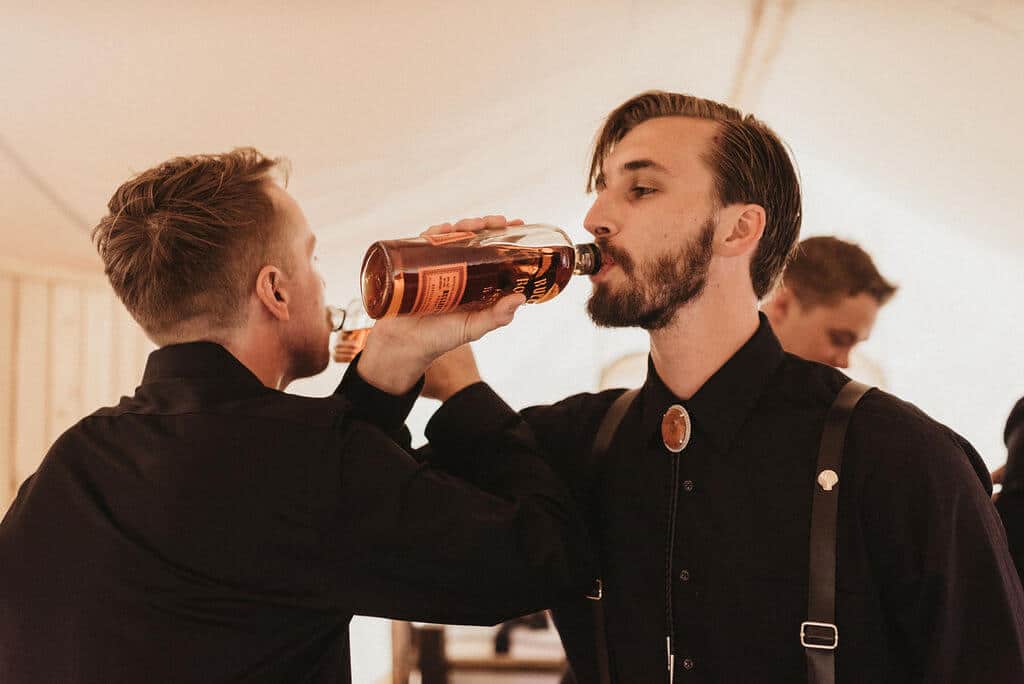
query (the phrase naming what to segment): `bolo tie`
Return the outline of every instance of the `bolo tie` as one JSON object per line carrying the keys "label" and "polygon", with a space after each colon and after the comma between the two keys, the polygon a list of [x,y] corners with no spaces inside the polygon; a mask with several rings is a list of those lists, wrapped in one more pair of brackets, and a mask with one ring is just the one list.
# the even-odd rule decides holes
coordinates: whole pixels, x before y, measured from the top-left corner
{"label": "bolo tie", "polygon": [[689,414],[685,408],[678,404],[673,404],[664,412],[661,424],[661,434],[665,448],[672,453],[672,488],[667,539],[666,588],[667,603],[666,608],[666,646],[667,666],[670,683],[674,678],[675,655],[673,651],[674,637],[672,575],[671,569],[674,552],[675,530],[675,522],[678,498],[679,459],[678,454],[684,450],[689,443],[692,431],[692,424]]}
{"label": "bolo tie", "polygon": [[662,418],[661,431],[664,445],[669,452],[678,453],[685,449],[690,439],[692,426],[689,414],[684,407],[678,404],[674,404],[668,408]]}

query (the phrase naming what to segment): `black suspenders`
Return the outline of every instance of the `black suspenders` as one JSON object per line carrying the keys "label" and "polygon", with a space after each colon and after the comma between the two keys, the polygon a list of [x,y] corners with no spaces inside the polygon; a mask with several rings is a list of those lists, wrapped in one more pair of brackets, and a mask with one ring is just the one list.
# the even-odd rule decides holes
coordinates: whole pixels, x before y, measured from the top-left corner
{"label": "black suspenders", "polygon": [[[634,389],[625,392],[616,399],[606,413],[596,436],[592,451],[592,490],[596,487],[600,479],[597,475],[600,471],[614,436],[622,420],[640,389]],[[587,597],[592,600],[593,623],[595,628],[595,640],[594,644],[599,684],[611,684],[609,655],[606,630],[602,580],[598,578],[597,583],[597,593]],[[596,494],[592,494],[596,499]]]}
{"label": "black suspenders", "polygon": [[838,507],[838,487],[846,432],[853,409],[870,387],[852,380],[841,389],[826,418],[820,446],[812,502],[809,552],[808,619],[800,625],[800,641],[806,652],[809,684],[835,684],[835,651],[839,642],[839,632],[835,622],[836,586],[836,530]]}
{"label": "black suspenders", "polygon": [[[835,650],[838,645],[838,629],[835,623],[836,529],[838,506],[838,486],[846,432],[853,409],[871,386],[851,380],[842,388],[827,414],[820,445],[812,503],[809,562],[808,619],[800,625],[800,640],[807,656],[809,684],[835,684]],[[634,389],[619,396],[607,411],[596,436],[592,453],[595,472],[602,465],[613,438],[622,420],[639,391]],[[593,599],[594,644],[600,684],[611,684],[608,647],[601,580],[597,579],[597,593],[587,598]]]}

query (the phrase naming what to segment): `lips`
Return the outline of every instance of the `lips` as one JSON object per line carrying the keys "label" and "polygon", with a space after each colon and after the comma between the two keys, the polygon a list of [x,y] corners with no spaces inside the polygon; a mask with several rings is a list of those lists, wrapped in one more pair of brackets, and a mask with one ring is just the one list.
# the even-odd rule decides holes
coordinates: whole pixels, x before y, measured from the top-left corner
{"label": "lips", "polygon": [[598,272],[589,277],[593,283],[599,282],[605,278],[610,270],[614,268],[617,264],[616,260],[611,250],[606,247],[599,245],[601,252],[601,267]]}
{"label": "lips", "polygon": [[616,265],[614,259],[609,255],[602,253],[601,264],[601,268],[595,273],[590,276],[591,281],[595,283],[604,279],[611,269],[613,269]]}

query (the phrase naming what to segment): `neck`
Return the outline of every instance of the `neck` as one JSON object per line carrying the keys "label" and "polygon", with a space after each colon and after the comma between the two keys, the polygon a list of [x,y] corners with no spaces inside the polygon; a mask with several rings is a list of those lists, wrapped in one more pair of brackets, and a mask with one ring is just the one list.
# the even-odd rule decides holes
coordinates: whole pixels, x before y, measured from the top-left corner
{"label": "neck", "polygon": [[247,368],[267,387],[282,390],[295,378],[291,373],[289,359],[276,331],[260,318],[260,311],[251,311],[245,322],[237,327],[225,328],[212,325],[208,319],[195,318],[179,322],[172,331],[163,333],[152,338],[159,346],[199,341],[216,343],[222,346]]}
{"label": "neck", "polygon": [[755,333],[759,324],[756,300],[747,281],[746,286],[732,287],[711,280],[701,296],[680,309],[673,321],[667,327],[650,332],[652,360],[659,376],[674,395],[685,400],[691,398]]}
{"label": "neck", "polygon": [[283,391],[293,379],[289,371],[287,357],[277,339],[267,331],[244,327],[226,339],[212,340],[221,344],[256,376],[265,386]]}

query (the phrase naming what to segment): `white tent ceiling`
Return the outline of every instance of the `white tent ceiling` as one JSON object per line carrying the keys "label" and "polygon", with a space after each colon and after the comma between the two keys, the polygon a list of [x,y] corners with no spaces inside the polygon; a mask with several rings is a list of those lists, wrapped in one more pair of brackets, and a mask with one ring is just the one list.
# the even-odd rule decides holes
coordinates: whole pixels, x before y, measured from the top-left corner
{"label": "white tent ceiling", "polygon": [[[606,112],[646,88],[680,90],[729,101],[768,121],[792,146],[804,180],[805,234],[835,233],[860,241],[902,290],[885,311],[865,352],[886,371],[889,387],[965,433],[994,465],[1001,460],[1002,421],[1024,384],[1024,358],[1019,353],[1024,247],[1018,190],[1024,146],[1018,115],[1024,108],[1024,0],[591,0],[587,3],[484,0],[272,3],[253,1],[155,3],[123,0],[37,5],[0,0],[0,260],[100,271],[87,235],[114,189],[131,174],[171,156],[250,145],[293,160],[292,188],[321,238],[321,260],[332,300],[343,301],[356,294],[358,263],[372,239],[410,235],[439,220],[496,212],[566,226],[579,239],[588,199],[582,192],[589,143]],[[479,349],[486,371],[515,406],[581,390],[615,354],[643,349],[640,337],[592,331],[580,310],[585,288],[574,288],[560,306],[530,307],[517,330],[548,330],[551,335],[516,335]],[[559,371],[535,386],[524,384],[505,361],[514,352],[521,363],[545,363]]]}
{"label": "white tent ceiling", "polygon": [[416,232],[427,223],[472,212],[498,210],[577,226],[586,205],[580,189],[588,144],[601,117],[622,99],[653,86],[731,100],[768,120],[792,145],[804,171],[810,220],[827,223],[836,217],[812,215],[834,189],[815,195],[826,173],[859,190],[889,197],[907,210],[1003,248],[1024,252],[1016,194],[1024,145],[1016,117],[1024,107],[1024,3],[1014,0],[707,1],[473,2],[280,3],[252,2],[61,2],[40,6],[3,0],[0,18],[0,227],[7,256],[96,269],[87,234],[114,188],[129,175],[169,156],[250,144],[293,159],[293,189],[326,241],[325,258],[346,266],[372,237]]}

